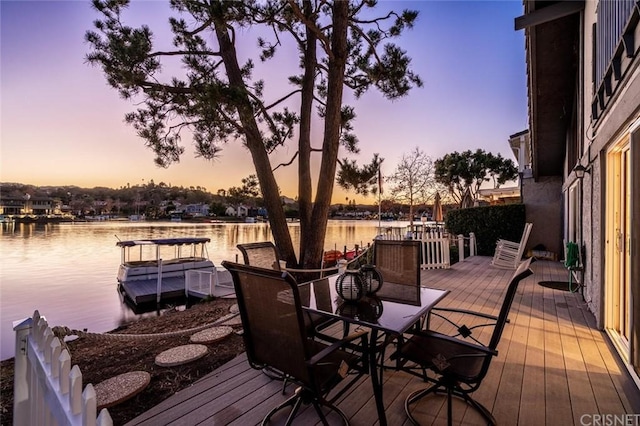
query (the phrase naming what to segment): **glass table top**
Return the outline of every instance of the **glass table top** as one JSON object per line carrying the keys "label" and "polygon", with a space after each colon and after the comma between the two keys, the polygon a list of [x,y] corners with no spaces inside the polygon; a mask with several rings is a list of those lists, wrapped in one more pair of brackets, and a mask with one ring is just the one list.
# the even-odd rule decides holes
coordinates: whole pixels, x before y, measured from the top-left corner
{"label": "glass table top", "polygon": [[412,286],[385,281],[376,293],[367,295],[358,301],[345,300],[339,294],[335,285],[339,275],[332,276],[302,284],[298,287],[303,307],[309,311],[332,317],[336,317],[354,324],[359,324],[398,334],[407,331],[420,317],[424,315],[449,293],[449,291],[423,287]]}

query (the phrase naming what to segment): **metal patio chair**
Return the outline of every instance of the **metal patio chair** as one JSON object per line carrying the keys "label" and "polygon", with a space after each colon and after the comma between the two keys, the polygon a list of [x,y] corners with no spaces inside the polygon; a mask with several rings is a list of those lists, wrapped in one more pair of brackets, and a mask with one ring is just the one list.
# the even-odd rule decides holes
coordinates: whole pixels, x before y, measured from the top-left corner
{"label": "metal patio chair", "polygon": [[374,244],[374,263],[376,268],[382,276],[383,280],[383,286],[377,294],[380,298],[392,298],[398,295],[391,295],[385,294],[384,282],[391,282],[406,285],[408,295],[415,301],[419,300],[420,285],[421,261],[421,241],[415,240],[376,240]]}
{"label": "metal patio chair", "polygon": [[281,270],[278,253],[275,245],[269,241],[259,242],[241,244],[235,246],[239,249],[243,256],[244,264],[268,269]]}
{"label": "metal patio chair", "polygon": [[[222,265],[232,274],[244,331],[243,335],[248,361],[254,369],[273,368],[286,374],[287,379],[299,386],[294,395],[271,410],[264,418],[262,424],[267,424],[276,413],[288,407],[292,407],[286,421],[287,426],[292,423],[302,404],[312,404],[323,424],[328,425],[327,416],[323,410],[323,406],[334,412],[348,425],[348,419],[334,403],[364,374],[368,372],[367,358],[361,354],[367,353],[367,332],[359,332],[330,344],[319,342],[308,335],[297,281],[288,273],[223,261]],[[351,376],[346,385],[336,392],[332,392],[338,383]]]}
{"label": "metal patio chair", "polygon": [[[416,304],[420,302],[420,290],[421,258],[422,242],[417,240],[376,240],[374,244],[374,265],[382,277],[383,283],[376,295],[382,299],[396,302]],[[385,287],[384,282],[393,282],[401,286]],[[423,318],[415,327],[421,328],[424,322]]]}
{"label": "metal patio chair", "polygon": [[[447,398],[448,425],[452,425],[452,397],[460,398],[480,413],[489,424],[496,425],[495,419],[489,410],[472,398],[471,394],[479,388],[489,369],[492,359],[498,355],[497,348],[519,283],[532,273],[530,267],[532,257],[521,263],[511,278],[498,316],[457,309],[433,309],[430,315],[437,315],[456,327],[458,334],[451,336],[429,330],[423,330],[414,334],[403,343],[392,357],[397,358],[401,369],[432,383],[429,387],[411,393],[405,400],[405,411],[413,424],[418,424],[411,411],[412,404],[431,394],[445,394]],[[440,312],[455,312],[481,319],[482,323],[471,326],[457,324],[440,314]],[[473,336],[473,332],[477,327],[494,326],[489,343],[485,345]],[[437,378],[428,377],[427,370],[434,372]]]}

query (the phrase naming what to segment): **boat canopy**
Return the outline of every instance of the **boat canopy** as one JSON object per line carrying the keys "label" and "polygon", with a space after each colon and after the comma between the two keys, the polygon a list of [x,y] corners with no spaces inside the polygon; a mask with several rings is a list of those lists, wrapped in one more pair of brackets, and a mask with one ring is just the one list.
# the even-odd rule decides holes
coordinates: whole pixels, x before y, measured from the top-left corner
{"label": "boat canopy", "polygon": [[210,238],[200,237],[193,237],[189,238],[178,238],[156,239],[133,240],[127,241],[119,241],[115,244],[120,247],[130,247],[142,245],[177,245],[194,244],[198,244],[210,242]]}

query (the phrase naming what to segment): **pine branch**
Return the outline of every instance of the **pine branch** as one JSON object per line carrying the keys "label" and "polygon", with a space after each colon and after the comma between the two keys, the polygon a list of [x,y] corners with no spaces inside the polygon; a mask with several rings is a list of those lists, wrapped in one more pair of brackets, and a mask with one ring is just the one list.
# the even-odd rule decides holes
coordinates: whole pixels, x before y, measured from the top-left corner
{"label": "pine branch", "polygon": [[314,22],[309,20],[300,9],[294,0],[287,0],[292,9],[295,16],[308,28],[313,32],[320,41],[324,48],[324,49],[330,60],[335,60],[333,52],[331,48],[331,43],[329,39],[317,26]]}
{"label": "pine branch", "polygon": [[162,56],[170,56],[191,55],[214,56],[221,56],[220,52],[206,51],[157,51],[147,55],[148,58]]}

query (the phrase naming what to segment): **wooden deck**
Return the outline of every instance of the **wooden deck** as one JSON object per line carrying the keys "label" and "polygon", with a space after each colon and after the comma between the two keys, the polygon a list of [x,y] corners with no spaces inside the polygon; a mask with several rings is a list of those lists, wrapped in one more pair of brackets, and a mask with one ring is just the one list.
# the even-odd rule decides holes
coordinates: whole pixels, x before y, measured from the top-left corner
{"label": "wooden deck", "polygon": [[[640,413],[640,392],[617,359],[605,334],[594,327],[594,318],[587,310],[580,294],[545,288],[536,283],[543,280],[567,281],[567,272],[559,262],[538,261],[532,265],[534,274],[521,283],[511,311],[510,318],[498,348],[499,354],[492,364],[488,375],[474,397],[488,408],[501,425],[596,425],[590,414],[625,414]],[[287,387],[287,396],[280,394],[282,382],[271,380],[261,372],[251,369],[244,354],[130,422],[129,425],[257,425],[270,409],[293,392],[293,385]],[[422,285],[451,290],[451,294],[439,305],[497,313],[511,272],[490,267],[487,257],[473,257],[446,270],[422,271]],[[409,425],[403,406],[406,394],[425,385],[420,380],[403,372],[387,371],[384,377],[384,396],[389,425]],[[350,419],[352,425],[374,425],[377,420],[369,377],[363,379],[346,394],[338,405]],[[437,397],[421,401],[416,412],[422,424],[446,424],[446,409]],[[482,424],[481,417],[461,403],[454,405],[455,423],[460,424]],[[317,424],[317,419],[312,409],[302,412],[299,424]],[[432,328],[444,327],[434,321]]]}
{"label": "wooden deck", "polygon": [[[136,305],[152,303],[156,302],[157,298],[157,278],[140,280],[124,282],[120,284],[127,297]],[[163,277],[161,284],[161,299],[166,301],[184,297],[185,293],[185,277]]]}

